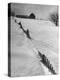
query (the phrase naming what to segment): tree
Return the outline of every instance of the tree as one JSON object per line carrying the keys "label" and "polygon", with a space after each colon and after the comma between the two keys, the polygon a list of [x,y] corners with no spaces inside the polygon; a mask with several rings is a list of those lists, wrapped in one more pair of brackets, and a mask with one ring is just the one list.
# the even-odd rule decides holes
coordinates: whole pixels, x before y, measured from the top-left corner
{"label": "tree", "polygon": [[34,13],[31,13],[29,17],[29,18],[34,19],[35,19],[35,17]]}
{"label": "tree", "polygon": [[57,27],[59,23],[58,18],[58,16],[59,18],[58,13],[52,13],[51,15],[50,13],[49,20],[52,21]]}

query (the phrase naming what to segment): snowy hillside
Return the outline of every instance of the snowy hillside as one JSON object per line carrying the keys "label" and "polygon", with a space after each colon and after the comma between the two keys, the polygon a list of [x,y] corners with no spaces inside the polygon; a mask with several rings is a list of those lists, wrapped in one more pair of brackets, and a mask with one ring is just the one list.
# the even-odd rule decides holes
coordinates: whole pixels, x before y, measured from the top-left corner
{"label": "snowy hillside", "polygon": [[[40,51],[42,53],[46,55],[51,62],[51,63],[53,66],[56,72],[58,73],[58,27],[55,27],[55,25],[49,21],[38,20],[30,19],[25,19],[19,18],[21,19],[14,17],[16,18],[12,18],[11,16],[11,54],[12,54],[11,58],[12,58],[11,62],[12,66],[11,67],[12,75],[15,76],[25,76],[29,75],[27,76],[35,75],[39,75],[50,74],[48,70],[46,70],[46,73],[45,70],[47,68],[44,68],[44,64],[43,66],[39,61],[40,61],[39,58],[38,54],[36,50],[36,49]],[[21,22],[22,25],[25,30],[29,29],[29,33],[33,40],[32,41],[28,39],[21,29],[18,27],[20,27],[16,22],[15,24],[15,20],[17,20],[17,22]]]}

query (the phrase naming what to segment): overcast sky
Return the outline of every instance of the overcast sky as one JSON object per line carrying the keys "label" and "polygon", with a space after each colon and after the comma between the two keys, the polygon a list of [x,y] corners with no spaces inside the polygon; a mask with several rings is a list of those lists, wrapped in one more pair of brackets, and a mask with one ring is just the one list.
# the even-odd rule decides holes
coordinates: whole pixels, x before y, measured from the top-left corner
{"label": "overcast sky", "polygon": [[55,12],[59,11],[58,10],[58,6],[54,5],[42,5],[38,4],[40,5],[34,4],[26,4],[16,3],[12,3],[11,5],[11,9],[14,13],[15,12],[16,15],[31,15],[29,14],[34,13],[37,19],[42,19],[40,18],[45,19],[46,19],[50,13]]}

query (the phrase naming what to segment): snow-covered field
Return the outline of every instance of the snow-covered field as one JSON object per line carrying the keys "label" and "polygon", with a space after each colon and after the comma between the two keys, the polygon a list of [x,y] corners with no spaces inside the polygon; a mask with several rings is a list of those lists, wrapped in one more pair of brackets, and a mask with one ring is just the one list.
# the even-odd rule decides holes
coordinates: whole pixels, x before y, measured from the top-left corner
{"label": "snow-covered field", "polygon": [[[35,75],[33,76],[40,75],[51,74],[43,64],[41,64],[37,51],[38,50],[43,54],[45,54],[48,58],[53,66],[55,71],[56,71],[57,74],[58,72],[58,27],[57,27],[52,23],[49,21],[38,20],[30,19],[26,19],[20,18],[20,19],[15,17],[15,18],[12,18],[11,16],[11,76],[31,76]],[[29,29],[30,36],[32,37],[32,41],[28,39],[21,29],[20,30],[19,25],[14,22],[14,21],[16,18],[17,22],[21,22],[22,25],[25,30]]]}

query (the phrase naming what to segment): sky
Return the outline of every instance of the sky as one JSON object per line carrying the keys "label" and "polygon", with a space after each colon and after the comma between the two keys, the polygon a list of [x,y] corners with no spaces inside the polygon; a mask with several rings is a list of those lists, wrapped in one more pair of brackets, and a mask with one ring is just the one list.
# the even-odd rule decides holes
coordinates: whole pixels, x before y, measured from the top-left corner
{"label": "sky", "polygon": [[49,5],[35,4],[28,4],[16,3],[12,3],[11,6],[11,11],[15,12],[16,15],[31,15],[29,14],[34,13],[37,19],[47,19],[50,13],[57,12],[58,10],[58,6],[56,5]]}

